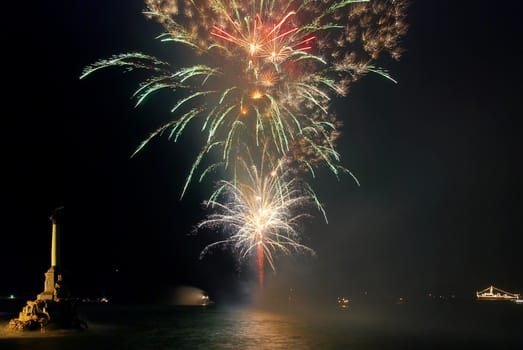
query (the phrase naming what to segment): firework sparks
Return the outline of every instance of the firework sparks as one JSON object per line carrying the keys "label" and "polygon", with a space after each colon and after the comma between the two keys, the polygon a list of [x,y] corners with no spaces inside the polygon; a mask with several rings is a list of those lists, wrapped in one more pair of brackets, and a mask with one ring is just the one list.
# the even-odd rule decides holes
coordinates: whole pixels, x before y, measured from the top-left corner
{"label": "firework sparks", "polygon": [[324,214],[323,210],[316,197],[310,188],[301,186],[296,179],[285,181],[286,175],[280,164],[266,171],[241,159],[240,166],[244,178],[236,181],[221,181],[217,189],[206,203],[207,206],[217,211],[198,224],[198,230],[204,227],[216,229],[220,228],[228,235],[226,239],[215,242],[205,247],[200,256],[202,258],[212,249],[219,246],[230,246],[235,250],[241,260],[255,254],[258,271],[260,288],[263,287],[264,266],[265,262],[275,271],[275,252],[289,254],[298,251],[314,254],[313,250],[299,242],[298,222],[304,217],[309,215],[301,212],[306,207],[315,203]]}
{"label": "firework sparks", "polygon": [[[342,123],[329,108],[333,96],[345,96],[351,84],[368,73],[375,73],[395,82],[386,71],[377,65],[377,59],[384,55],[398,60],[402,52],[399,42],[406,32],[405,16],[407,0],[248,0],[239,2],[235,0],[145,0],[147,8],[144,14],[162,25],[165,32],[158,37],[162,42],[173,42],[194,53],[193,66],[179,66],[142,53],[124,53],[91,64],[83,70],[80,79],[107,67],[123,67],[127,70],[144,69],[152,73],[150,78],[142,82],[134,94],[137,106],[158,91],[166,89],[176,91],[178,98],[170,110],[176,117],[151,133],[136,149],[136,154],[153,138],[165,132],[176,142],[190,123],[199,121],[206,140],[189,171],[182,192],[182,197],[198,171],[200,180],[219,166],[232,171],[233,181],[222,180],[206,204],[217,211],[197,226],[221,228],[229,233],[226,239],[211,244],[202,251],[201,257],[214,247],[222,245],[233,246],[241,260],[256,253],[261,287],[265,262],[275,271],[275,252],[289,254],[295,251],[314,251],[299,243],[298,222],[306,215],[300,211],[313,202],[325,216],[324,211],[311,188],[300,180],[300,173],[308,172],[314,176],[315,168],[325,166],[336,175],[350,172],[340,164],[340,154],[335,150]],[[248,154],[250,149],[264,157],[257,165]]]}
{"label": "firework sparks", "polygon": [[[406,33],[404,0],[331,0],[321,1],[295,0],[286,1],[266,0],[235,1],[213,0],[146,0],[147,8],[144,14],[162,25],[166,31],[158,37],[163,41],[181,44],[195,53],[195,66],[175,67],[157,58],[139,53],[125,53],[95,63],[86,67],[82,73],[83,78],[102,68],[120,66],[129,69],[147,69],[153,73],[152,77],[142,83],[135,93],[136,105],[143,103],[147,97],[162,89],[174,90],[185,95],[176,102],[170,111],[177,117],[155,130],[137,147],[137,153],[154,137],[165,132],[176,142],[190,122],[199,120],[206,135],[206,143],[196,158],[182,191],[183,195],[197,170],[211,151],[219,153],[222,160],[219,164],[228,167],[236,156],[238,145],[244,143],[260,145],[263,140],[271,140],[271,153],[299,164],[299,169],[312,172],[315,167],[326,165],[335,175],[347,171],[340,163],[340,156],[335,148],[341,123],[329,109],[331,96],[346,94],[351,83],[370,71],[391,79],[386,71],[376,66],[376,59],[386,53],[397,60],[401,55],[400,39]],[[201,174],[209,173],[205,167]]]}

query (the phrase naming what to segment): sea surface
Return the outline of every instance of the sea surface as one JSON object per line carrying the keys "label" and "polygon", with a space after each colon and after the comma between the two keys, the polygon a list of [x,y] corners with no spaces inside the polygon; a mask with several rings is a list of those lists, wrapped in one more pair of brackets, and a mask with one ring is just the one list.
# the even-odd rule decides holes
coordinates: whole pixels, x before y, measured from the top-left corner
{"label": "sea surface", "polygon": [[471,303],[368,304],[352,305],[347,309],[309,307],[279,308],[229,307],[214,305],[205,307],[197,306],[190,307],[155,305],[82,304],[79,309],[80,317],[89,323],[86,331],[15,332],[7,329],[7,323],[13,312],[0,309],[0,350],[88,350],[124,349],[128,350],[221,349],[387,349],[523,349],[523,306],[512,303]]}

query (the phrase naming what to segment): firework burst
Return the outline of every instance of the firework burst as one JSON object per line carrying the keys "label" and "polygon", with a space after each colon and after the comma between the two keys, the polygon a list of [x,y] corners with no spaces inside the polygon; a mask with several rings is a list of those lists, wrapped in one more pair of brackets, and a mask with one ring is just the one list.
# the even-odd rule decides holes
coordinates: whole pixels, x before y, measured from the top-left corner
{"label": "firework burst", "polygon": [[235,181],[221,180],[217,189],[205,204],[216,211],[197,225],[198,229],[204,228],[221,229],[226,233],[227,238],[208,245],[201,253],[200,257],[204,257],[210,250],[219,246],[231,247],[239,255],[240,261],[252,255],[256,256],[260,287],[263,287],[264,266],[265,262],[275,271],[275,253],[289,254],[299,251],[314,254],[313,250],[299,242],[300,235],[298,229],[298,224],[301,219],[307,216],[302,210],[315,203],[319,210],[325,214],[314,193],[306,184],[302,184],[296,179],[286,180],[288,173],[284,172],[280,162],[276,164],[271,164],[264,170],[265,161],[260,168],[242,158],[238,160],[242,176]]}
{"label": "firework burst", "polygon": [[[91,64],[82,71],[81,78],[108,67],[122,67],[127,70],[144,69],[151,72],[150,78],[142,82],[134,94],[137,106],[158,91],[166,89],[176,91],[176,98],[171,108],[174,118],[151,133],[136,149],[136,154],[153,138],[163,133],[176,142],[190,123],[199,122],[205,141],[189,171],[182,192],[183,196],[192,180],[199,173],[200,180],[219,166],[230,172],[232,180],[222,180],[205,205],[215,211],[199,224],[198,228],[220,228],[227,232],[226,238],[211,244],[202,251],[201,257],[217,246],[231,246],[242,260],[256,254],[260,283],[262,287],[265,261],[274,271],[276,253],[288,254],[298,251],[315,252],[300,242],[299,222],[305,215],[307,205],[315,204],[325,217],[323,209],[311,188],[300,179],[302,173],[314,174],[316,168],[326,166],[336,175],[350,172],[340,164],[340,155],[335,148],[342,123],[330,109],[332,97],[346,95],[351,84],[368,73],[375,73],[395,82],[385,69],[379,68],[377,61],[382,55],[397,60],[401,55],[400,40],[406,32],[405,18],[406,0],[150,0],[146,0],[145,16],[161,24],[165,31],[157,38],[193,53],[192,65],[184,66],[138,52],[120,54]],[[261,154],[261,161],[256,163],[249,154]]]}
{"label": "firework burst", "polygon": [[[197,170],[210,153],[218,153],[220,161],[211,165],[229,167],[238,152],[238,145],[248,143],[259,146],[270,139],[270,153],[296,164],[299,170],[314,172],[314,168],[325,165],[336,175],[347,171],[339,162],[341,158],[335,148],[341,123],[329,109],[332,96],[344,96],[352,82],[369,72],[373,72],[393,80],[386,71],[376,66],[376,61],[382,53],[397,59],[401,56],[400,40],[407,30],[404,21],[406,4],[404,0],[324,0],[320,1],[300,0],[283,1],[269,0],[229,1],[217,0],[146,0],[145,15],[161,24],[166,31],[158,37],[161,41],[182,44],[195,54],[193,66],[180,67],[141,53],[120,54],[87,66],[82,73],[83,78],[100,69],[119,66],[129,69],[146,69],[152,72],[152,77],[143,82],[134,94],[137,106],[160,89],[172,89],[184,95],[173,104],[171,111],[176,117],[153,132],[140,144],[136,151],[140,150],[154,137],[165,132],[176,142],[190,122],[199,120],[206,137],[206,141],[191,168],[182,192],[182,196]],[[209,168],[203,167],[202,174],[208,174]]]}

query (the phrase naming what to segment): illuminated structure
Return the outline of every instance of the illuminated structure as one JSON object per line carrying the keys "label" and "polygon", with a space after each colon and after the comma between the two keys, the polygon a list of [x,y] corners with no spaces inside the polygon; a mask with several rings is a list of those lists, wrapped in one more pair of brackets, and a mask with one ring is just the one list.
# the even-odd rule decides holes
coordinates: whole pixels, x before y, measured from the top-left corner
{"label": "illuminated structure", "polygon": [[512,293],[502,290],[491,285],[491,286],[483,290],[476,292],[477,300],[504,301],[514,301],[520,299],[520,294]]}
{"label": "illuminated structure", "polygon": [[44,291],[37,296],[37,300],[49,300],[56,301],[60,299],[66,291],[62,289],[62,275],[60,269],[60,229],[58,223],[62,207],[55,210],[51,216],[50,219],[52,223],[51,257],[51,265],[49,269],[45,274]]}
{"label": "illuminated structure", "polygon": [[29,330],[40,329],[43,331],[47,329],[48,325],[57,328],[78,328],[82,329],[87,327],[86,323],[82,321],[77,317],[76,310],[76,299],[71,298],[65,283],[60,266],[60,240],[59,219],[63,206],[54,210],[50,218],[52,222],[51,259],[51,265],[49,269],[45,274],[44,291],[37,295],[36,301],[28,301],[19,314],[18,318],[10,320],[9,324],[9,328],[15,330]]}

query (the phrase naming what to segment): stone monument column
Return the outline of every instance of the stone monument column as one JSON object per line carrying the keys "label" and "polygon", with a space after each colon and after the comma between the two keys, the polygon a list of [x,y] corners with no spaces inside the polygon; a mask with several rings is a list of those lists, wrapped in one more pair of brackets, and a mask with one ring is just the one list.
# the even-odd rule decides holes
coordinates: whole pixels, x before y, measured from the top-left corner
{"label": "stone monument column", "polygon": [[61,278],[60,269],[60,241],[59,216],[61,211],[63,207],[55,209],[53,213],[50,217],[52,224],[51,256],[51,265],[49,269],[45,274],[44,291],[37,296],[37,300],[55,300],[56,297],[55,288],[57,282]]}
{"label": "stone monument column", "polygon": [[52,222],[52,232],[51,253],[51,267],[60,268],[60,232],[58,224],[57,211],[56,211],[51,215],[50,219]]}

